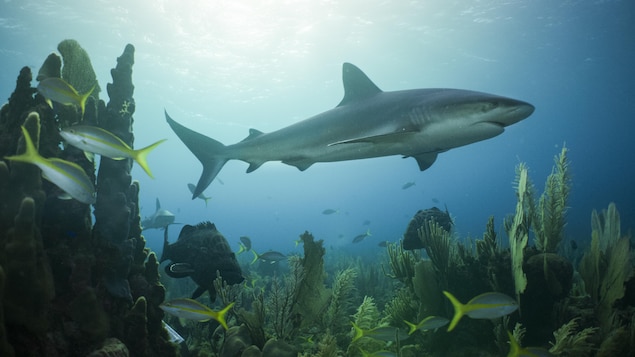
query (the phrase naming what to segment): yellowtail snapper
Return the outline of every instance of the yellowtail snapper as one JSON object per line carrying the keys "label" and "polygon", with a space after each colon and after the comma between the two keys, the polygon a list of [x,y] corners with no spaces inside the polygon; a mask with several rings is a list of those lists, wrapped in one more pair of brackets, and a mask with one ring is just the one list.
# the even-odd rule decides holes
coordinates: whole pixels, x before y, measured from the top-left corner
{"label": "yellowtail snapper", "polygon": [[[208,202],[211,198],[212,197],[205,196],[203,192],[196,197],[204,201],[207,208]],[[190,183],[187,184],[189,191],[193,194],[196,187],[194,184]]]}
{"label": "yellowtail snapper", "polygon": [[79,107],[83,118],[83,116],[85,109],[85,104],[87,99],[96,87],[96,83],[89,91],[83,94],[79,94],[77,90],[71,85],[62,79],[55,77],[50,77],[40,81],[40,82],[37,88],[38,92],[43,95],[46,99],[65,105],[75,105]]}
{"label": "yellowtail snapper", "polygon": [[363,337],[369,337],[380,340],[385,341],[391,341],[404,340],[411,336],[405,331],[405,330],[390,326],[382,326],[371,329],[366,330],[361,328],[356,324],[352,322],[353,327],[355,331],[355,335],[352,340],[352,343],[359,339]]}
{"label": "yellowtail snapper", "polygon": [[151,151],[167,139],[160,140],[144,148],[136,150],[131,148],[119,138],[110,132],[98,127],[82,125],[75,125],[62,130],[60,134],[68,143],[82,150],[98,154],[116,160],[120,160],[130,158],[136,161],[151,178],[154,178],[146,161],[146,155]]}
{"label": "yellowtail snapper", "polygon": [[95,203],[95,189],[93,183],[80,166],[72,162],[56,158],[45,158],[40,156],[27,130],[22,125],[21,129],[25,140],[26,151],[22,154],[14,156],[5,157],[4,159],[32,164],[38,166],[42,172],[43,177],[57,186],[62,190],[78,201],[87,204],[91,204]]}
{"label": "yellowtail snapper", "polygon": [[240,254],[247,251],[251,250],[252,245],[251,242],[250,238],[246,236],[241,236],[240,239],[241,242],[239,242],[240,248],[238,252],[235,254]]}
{"label": "yellowtail snapper", "polygon": [[450,293],[443,290],[443,294],[449,299],[453,306],[455,311],[454,316],[449,326],[447,331],[452,331],[464,315],[468,316],[475,319],[492,319],[504,316],[510,314],[518,309],[518,305],[516,300],[504,294],[496,292],[489,292],[476,296],[467,303],[463,304]]}
{"label": "yellowtail snapper", "polygon": [[273,264],[273,263],[287,259],[287,256],[279,252],[275,251],[269,251],[262,254],[258,254],[252,249],[252,253],[254,254],[254,258],[251,264],[253,264],[258,260],[268,261],[269,262]]}
{"label": "yellowtail snapper", "polygon": [[429,330],[433,330],[441,327],[446,325],[450,322],[447,318],[436,316],[428,316],[422,320],[422,321],[415,325],[415,324],[405,320],[404,321],[410,328],[408,334],[413,334],[416,330],[420,330],[424,331]]}
{"label": "yellowtail snapper", "polygon": [[232,308],[235,303],[233,302],[228,305],[220,311],[215,311],[193,299],[184,298],[181,298],[162,303],[159,307],[166,312],[177,317],[201,322],[205,322],[213,319],[219,322],[226,331],[228,328],[225,317],[226,313]]}
{"label": "yellowtail snapper", "polygon": [[371,236],[370,229],[368,229],[365,233],[358,235],[353,239],[352,243],[358,243],[364,240],[366,237]]}
{"label": "yellowtail snapper", "polygon": [[554,355],[547,350],[542,348],[536,347],[521,347],[517,340],[513,336],[508,330],[507,332],[510,342],[510,350],[507,357],[553,357]]}

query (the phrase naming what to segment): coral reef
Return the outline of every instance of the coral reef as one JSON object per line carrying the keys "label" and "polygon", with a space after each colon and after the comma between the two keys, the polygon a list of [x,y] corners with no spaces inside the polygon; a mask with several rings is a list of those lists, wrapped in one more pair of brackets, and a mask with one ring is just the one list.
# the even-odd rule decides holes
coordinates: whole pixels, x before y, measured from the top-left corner
{"label": "coral reef", "polygon": [[[59,129],[82,120],[80,111],[74,106],[54,105],[52,109],[31,85],[32,75],[30,69],[26,67],[20,71],[14,92],[0,111],[0,156],[4,157],[25,151],[20,126],[24,125],[41,156],[48,158],[58,158],[78,164],[93,182],[99,180],[93,224],[89,205],[73,200],[60,199],[64,193],[51,182],[42,180],[40,171],[36,166],[18,162],[0,162],[0,261],[3,285],[1,302],[3,313],[0,345],[1,355],[94,356],[124,356],[131,355],[176,356],[176,351],[162,326],[163,311],[157,307],[164,299],[165,289],[160,285],[157,258],[146,249],[139,224],[138,197],[139,185],[130,178],[130,160],[118,161],[102,158],[98,172],[80,149],[61,145]],[[112,71],[113,83],[108,85],[109,103],[99,100],[98,90],[92,93],[83,116],[84,124],[97,125],[110,131],[132,146],[133,103],[132,66],[134,62],[134,46],[128,45]],[[96,85],[96,76],[87,54],[75,40],[64,40],[58,47],[62,56],[50,54],[38,73],[38,80],[59,76],[83,93]]]}

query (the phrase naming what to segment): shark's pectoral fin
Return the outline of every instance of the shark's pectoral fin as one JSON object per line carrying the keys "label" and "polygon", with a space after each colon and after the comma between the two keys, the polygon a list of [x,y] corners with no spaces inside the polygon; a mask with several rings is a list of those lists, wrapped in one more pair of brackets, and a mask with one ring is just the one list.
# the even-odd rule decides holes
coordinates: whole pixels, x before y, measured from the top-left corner
{"label": "shark's pectoral fin", "polygon": [[410,135],[419,131],[414,129],[403,129],[398,131],[370,136],[348,139],[330,143],[326,146],[331,146],[345,144],[365,143],[376,144],[381,144],[395,142],[399,142],[403,140],[405,135]]}
{"label": "shark's pectoral fin", "polygon": [[[438,152],[432,152],[430,153],[425,153],[416,155],[412,155],[412,157],[414,157],[418,164],[420,170],[423,171],[429,168],[436,161],[438,154]],[[404,156],[404,158],[411,157],[409,156]]]}

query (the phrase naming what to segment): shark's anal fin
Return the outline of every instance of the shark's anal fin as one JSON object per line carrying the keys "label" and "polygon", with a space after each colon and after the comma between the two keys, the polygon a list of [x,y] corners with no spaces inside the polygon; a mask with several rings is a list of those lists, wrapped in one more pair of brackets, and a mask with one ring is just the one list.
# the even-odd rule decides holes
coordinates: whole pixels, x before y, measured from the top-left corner
{"label": "shark's anal fin", "polygon": [[420,171],[423,171],[429,168],[436,161],[438,154],[437,152],[433,152],[429,153],[425,153],[411,156],[414,157],[418,164]]}
{"label": "shark's anal fin", "polygon": [[315,161],[307,158],[302,157],[298,157],[298,158],[287,160],[281,161],[285,164],[296,167],[297,169],[301,171],[305,171],[307,169],[315,163]]}

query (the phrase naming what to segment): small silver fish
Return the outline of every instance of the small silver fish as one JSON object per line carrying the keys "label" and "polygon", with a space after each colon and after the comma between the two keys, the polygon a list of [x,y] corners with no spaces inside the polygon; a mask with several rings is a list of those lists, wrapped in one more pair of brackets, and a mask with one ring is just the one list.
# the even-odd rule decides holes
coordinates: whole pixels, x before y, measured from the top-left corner
{"label": "small silver fish", "polygon": [[254,254],[254,258],[251,264],[255,263],[257,260],[261,260],[270,262],[272,263],[284,260],[288,259],[287,258],[287,256],[279,252],[275,251],[269,251],[262,254],[257,254],[252,248],[252,253]]}
{"label": "small silver fish", "polygon": [[26,151],[22,154],[13,156],[6,157],[4,159],[32,164],[38,166],[42,173],[42,177],[53,183],[73,198],[85,204],[91,204],[95,203],[95,189],[91,180],[80,166],[72,162],[56,158],[45,158],[40,156],[27,130],[22,125],[21,129],[25,140]]}
{"label": "small silver fish", "polygon": [[88,92],[80,95],[74,87],[62,79],[54,76],[41,80],[37,88],[38,92],[43,95],[46,99],[57,102],[64,105],[75,105],[80,107],[82,118],[84,113],[86,101],[97,85],[96,83]]}
{"label": "small silver fish", "polygon": [[415,182],[405,182],[407,183],[403,184],[402,189],[403,190],[405,190],[415,185]]}
{"label": "small silver fish", "polygon": [[355,236],[352,242],[354,243],[358,243],[364,240],[366,237],[371,236],[370,230],[368,229],[365,233]]}
{"label": "small silver fish", "polygon": [[99,127],[82,125],[75,125],[62,130],[60,134],[69,144],[82,150],[94,153],[116,160],[128,158],[132,159],[137,162],[148,175],[153,178],[152,174],[146,160],[147,154],[167,139],[160,140],[144,148],[134,150],[119,138],[110,132]]}
{"label": "small silver fish", "polygon": [[[204,201],[207,208],[208,202],[213,197],[205,196],[203,192],[196,197]],[[187,184],[189,191],[193,194],[196,187],[194,184],[190,183]]]}

